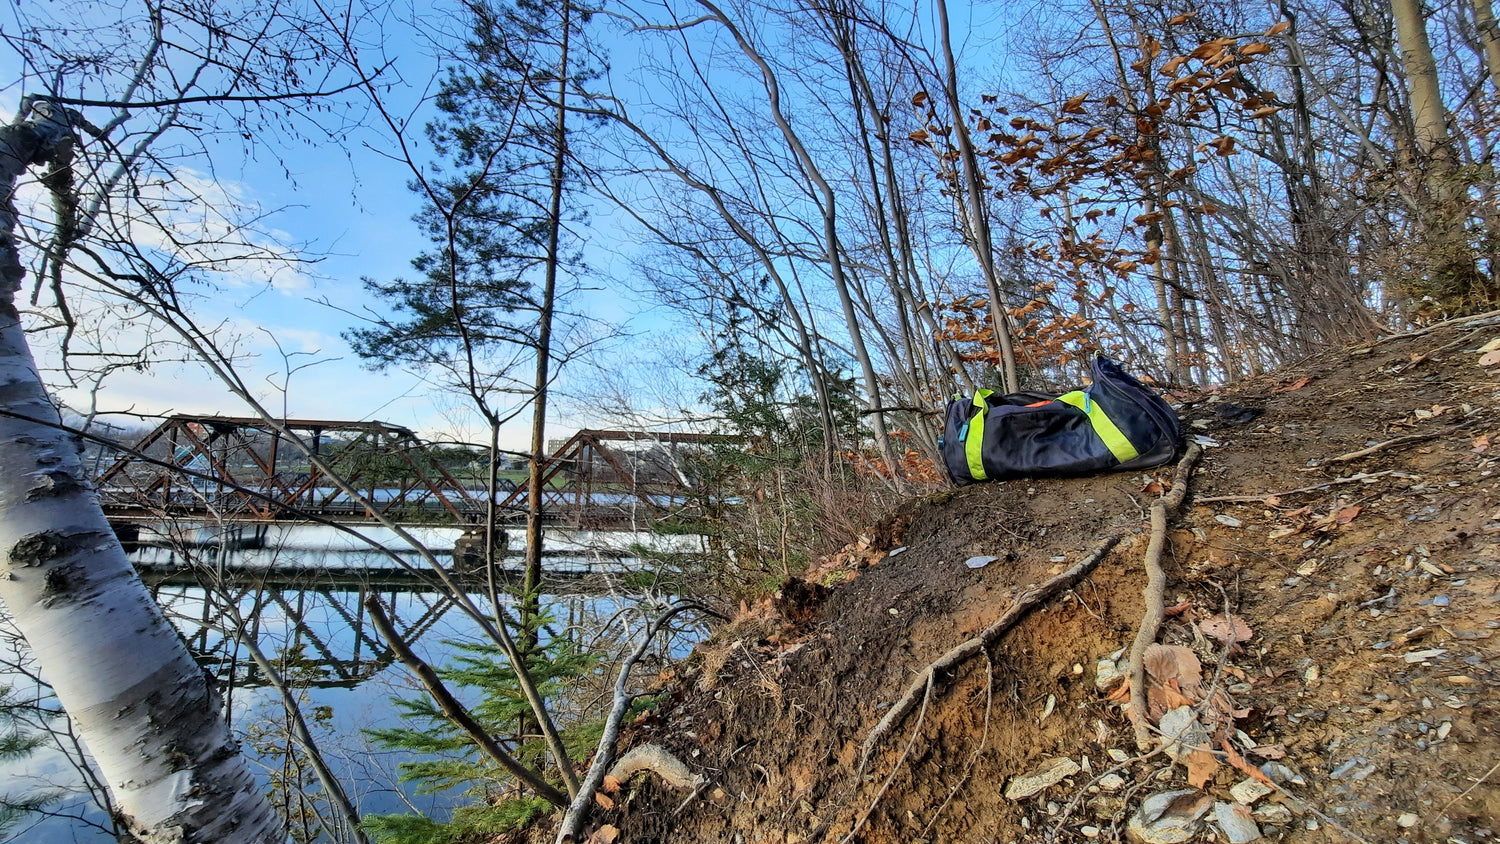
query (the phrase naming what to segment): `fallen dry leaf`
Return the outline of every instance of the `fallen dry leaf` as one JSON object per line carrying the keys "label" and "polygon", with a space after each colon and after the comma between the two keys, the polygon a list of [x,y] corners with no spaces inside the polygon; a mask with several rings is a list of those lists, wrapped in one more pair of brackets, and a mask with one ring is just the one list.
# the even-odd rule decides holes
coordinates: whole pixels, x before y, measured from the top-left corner
{"label": "fallen dry leaf", "polygon": [[614,809],[615,801],[604,793],[595,791],[594,800],[599,806],[607,811]]}
{"label": "fallen dry leaf", "polygon": [[1362,507],[1357,505],[1345,507],[1338,510],[1335,515],[1338,524],[1342,525],[1346,525],[1353,521],[1362,511]]}
{"label": "fallen dry leaf", "polygon": [[1478,365],[1485,367],[1493,366],[1500,363],[1500,350],[1493,350],[1483,354],[1479,360]]}
{"label": "fallen dry leaf", "polygon": [[1283,758],[1288,754],[1283,744],[1272,744],[1270,745],[1259,745],[1250,749],[1248,752],[1255,755],[1268,760],[1277,760]]}
{"label": "fallen dry leaf", "polygon": [[613,844],[618,838],[620,833],[619,829],[611,825],[606,824],[593,832],[586,840],[585,844]]}
{"label": "fallen dry leaf", "polygon": [[620,791],[622,784],[616,777],[606,774],[603,779],[602,790],[606,792],[613,793]]}
{"label": "fallen dry leaf", "polygon": [[1250,626],[1240,618],[1233,615],[1218,614],[1197,623],[1198,629],[1206,636],[1217,641],[1237,643],[1245,642],[1252,638],[1254,634]]}
{"label": "fallen dry leaf", "polygon": [[1152,679],[1164,686],[1175,680],[1178,688],[1188,697],[1201,699],[1202,666],[1193,650],[1185,647],[1153,644],[1147,650],[1143,658],[1143,666]]}
{"label": "fallen dry leaf", "polygon": [[1145,494],[1155,495],[1159,495],[1164,491],[1164,487],[1159,480],[1153,479],[1141,488],[1141,492]]}
{"label": "fallen dry leaf", "polygon": [[1472,450],[1476,453],[1483,453],[1489,449],[1491,442],[1488,435],[1482,435],[1472,441]]}
{"label": "fallen dry leaf", "polygon": [[1284,393],[1299,390],[1308,385],[1311,379],[1310,377],[1304,377],[1289,385],[1273,389],[1272,393]]}
{"label": "fallen dry leaf", "polygon": [[1186,767],[1189,784],[1196,788],[1203,788],[1208,782],[1212,780],[1219,766],[1218,762],[1210,752],[1204,749],[1195,749],[1182,760]]}

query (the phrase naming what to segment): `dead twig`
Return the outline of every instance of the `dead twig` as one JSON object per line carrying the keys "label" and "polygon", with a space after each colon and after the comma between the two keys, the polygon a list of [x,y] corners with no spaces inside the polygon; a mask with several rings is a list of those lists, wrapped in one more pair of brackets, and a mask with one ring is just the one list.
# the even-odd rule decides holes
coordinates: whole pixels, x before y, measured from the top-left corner
{"label": "dead twig", "polygon": [[1393,474],[1395,470],[1387,470],[1374,473],[1359,473],[1350,476],[1339,478],[1316,485],[1289,490],[1252,495],[1236,495],[1195,498],[1194,504],[1225,503],[1254,503],[1263,502],[1272,497],[1281,497],[1310,492],[1321,491],[1332,486],[1365,482],[1384,476]]}
{"label": "dead twig", "polygon": [[993,660],[987,658],[986,663],[987,674],[986,697],[986,706],[984,718],[984,727],[980,742],[971,755],[965,770],[957,783],[952,786],[943,802],[935,811],[923,828],[922,837],[925,838],[932,827],[969,779],[980,755],[986,747],[990,727],[994,693]]}
{"label": "dead twig", "polygon": [[1484,329],[1479,329],[1468,334],[1458,340],[1443,345],[1437,348],[1419,355],[1408,362],[1394,367],[1389,371],[1393,374],[1397,374],[1417,366],[1431,359],[1437,355],[1468,343]]}
{"label": "dead twig", "polygon": [[1476,325],[1484,327],[1500,322],[1500,310],[1478,314],[1468,317],[1440,322],[1418,330],[1386,336],[1369,344],[1369,348],[1388,342],[1405,339],[1411,339],[1448,328],[1455,328],[1470,325]]}
{"label": "dead twig", "polygon": [[922,701],[920,713],[909,740],[889,775],[863,815],[847,835],[840,840],[840,844],[848,844],[860,831],[871,816],[909,755],[912,748],[920,734],[934,690],[936,676],[929,674]]}
{"label": "dead twig", "polygon": [[1453,805],[1466,797],[1498,770],[1500,770],[1500,762],[1498,762],[1461,794],[1451,800],[1440,809],[1437,816],[1440,817],[1445,814]]}
{"label": "dead twig", "polygon": [[859,772],[862,777],[872,753],[881,740],[904,719],[919,702],[925,700],[924,690],[931,685],[935,687],[939,674],[949,671],[985,649],[1023,618],[1038,605],[1070,587],[1090,572],[1122,538],[1123,533],[1114,533],[1103,538],[1078,564],[1038,586],[1022,591],[1002,616],[975,636],[950,650],[921,670],[902,696],[871,731],[863,742]]}
{"label": "dead twig", "polygon": [[1172,490],[1152,503],[1151,512],[1151,533],[1144,561],[1148,582],[1144,590],[1145,607],[1141,624],[1130,651],[1129,667],[1130,701],[1129,717],[1134,728],[1138,749],[1145,750],[1151,745],[1152,735],[1147,715],[1145,672],[1143,660],[1147,648],[1155,642],[1164,614],[1164,595],[1166,579],[1161,560],[1166,541],[1168,519],[1176,514],[1185,499],[1192,470],[1202,453],[1202,448],[1194,441],[1177,465]]}
{"label": "dead twig", "polygon": [[1347,462],[1357,459],[1391,448],[1411,443],[1430,440],[1438,438],[1441,434],[1431,433],[1427,434],[1411,435],[1399,437],[1359,450],[1325,460],[1322,464]]}
{"label": "dead twig", "polygon": [[364,605],[375,627],[386,640],[401,662],[414,673],[448,719],[471,738],[488,757],[557,808],[569,806],[568,795],[547,782],[541,773],[523,764],[507,752],[448,690],[435,670],[414,653],[406,641],[395,629],[377,597],[371,596],[365,600]]}

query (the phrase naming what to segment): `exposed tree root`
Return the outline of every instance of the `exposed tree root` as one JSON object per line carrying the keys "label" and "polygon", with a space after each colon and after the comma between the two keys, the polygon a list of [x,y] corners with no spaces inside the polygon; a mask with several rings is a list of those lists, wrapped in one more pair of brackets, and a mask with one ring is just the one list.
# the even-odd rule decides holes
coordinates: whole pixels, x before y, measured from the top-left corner
{"label": "exposed tree root", "polygon": [[692,773],[684,763],[657,744],[643,744],[632,749],[620,757],[609,771],[608,776],[622,783],[637,772],[649,771],[658,775],[666,785],[679,790],[695,788],[706,782],[704,777]]}
{"label": "exposed tree root", "polygon": [[929,673],[924,689],[921,708],[917,721],[913,728],[911,736],[899,758],[869,806],[856,823],[849,833],[840,840],[840,844],[847,844],[855,838],[872,815],[907,758],[920,733],[935,687],[936,675]]}
{"label": "exposed tree root", "polygon": [[1038,605],[1070,587],[1089,573],[1122,538],[1123,533],[1114,533],[1103,538],[1085,558],[1071,568],[1040,585],[1021,592],[1002,616],[975,636],[950,650],[921,670],[901,697],[867,736],[862,745],[859,775],[863,776],[871,755],[887,734],[897,727],[918,703],[924,702],[951,670],[990,646]]}
{"label": "exposed tree root", "polygon": [[1145,608],[1141,624],[1130,651],[1129,667],[1130,701],[1129,716],[1133,725],[1138,748],[1143,751],[1148,750],[1153,742],[1153,735],[1146,713],[1146,686],[1143,659],[1147,648],[1155,642],[1164,614],[1165,573],[1161,565],[1161,557],[1165,546],[1168,519],[1176,514],[1187,494],[1191,472],[1203,450],[1197,443],[1190,443],[1186,453],[1177,465],[1172,490],[1152,503],[1151,512],[1151,533],[1144,563],[1147,574],[1147,584],[1144,590]]}

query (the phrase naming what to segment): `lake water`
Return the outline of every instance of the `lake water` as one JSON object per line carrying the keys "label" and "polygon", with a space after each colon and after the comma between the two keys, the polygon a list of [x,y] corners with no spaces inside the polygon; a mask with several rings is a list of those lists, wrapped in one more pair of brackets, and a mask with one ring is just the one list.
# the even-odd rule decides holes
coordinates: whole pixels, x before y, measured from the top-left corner
{"label": "lake water", "polygon": [[[415,684],[368,622],[363,599],[377,594],[397,628],[426,662],[441,665],[456,652],[452,643],[479,640],[481,627],[449,596],[383,574],[401,570],[397,559],[371,551],[367,542],[327,527],[277,528],[265,537],[265,548],[240,548],[194,543],[193,538],[213,540],[209,534],[177,531],[188,543],[173,548],[142,546],[131,557],[151,571],[145,579],[205,669],[219,681],[232,725],[266,782],[285,764],[284,711],[281,698],[245,651],[232,620],[239,617],[267,657],[285,660],[285,672],[328,762],[363,814],[405,812],[412,805],[440,817],[459,797],[455,795],[419,796],[397,781],[397,766],[411,757],[373,745],[362,730],[399,723],[391,698],[416,696]],[[549,535],[544,549],[548,568],[565,573],[544,600],[550,611],[549,633],[607,653],[628,645],[614,619],[639,601],[619,587],[621,575],[650,568],[654,553],[701,551],[701,538],[559,531]],[[0,793],[15,795],[30,787],[66,791],[70,796],[51,807],[55,815],[18,826],[0,840],[40,844],[111,843],[104,814],[86,790],[67,737],[19,762],[0,763]],[[25,657],[12,636],[0,636],[0,688],[10,686],[12,700],[46,700],[46,691],[24,668]],[[662,662],[684,655],[701,633],[688,618],[680,630],[654,647],[654,657]],[[442,563],[452,565],[451,548],[460,531],[425,528],[416,536]],[[486,615],[493,609],[482,580],[464,587],[473,605]],[[364,531],[366,538],[395,549],[399,539],[386,530]],[[400,551],[400,560],[419,569],[427,564],[411,550]],[[189,561],[198,564],[191,574],[182,568]]]}

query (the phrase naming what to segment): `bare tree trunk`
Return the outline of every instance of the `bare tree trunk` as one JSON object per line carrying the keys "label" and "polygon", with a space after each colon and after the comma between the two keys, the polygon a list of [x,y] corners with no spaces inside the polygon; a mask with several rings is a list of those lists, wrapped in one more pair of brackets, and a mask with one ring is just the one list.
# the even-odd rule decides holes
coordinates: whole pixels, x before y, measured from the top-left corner
{"label": "bare tree trunk", "polygon": [[1006,393],[1020,390],[1010,317],[996,266],[987,212],[984,182],[967,127],[968,118],[958,99],[956,62],[953,54],[948,11],[945,0],[936,0],[945,68],[944,97],[957,142],[962,171],[955,174],[955,189],[962,192],[961,211],[967,223],[965,227],[986,282],[993,331],[1000,354],[1000,369]]}
{"label": "bare tree trunk", "polygon": [[543,467],[546,456],[546,413],[548,404],[551,337],[558,266],[562,200],[566,152],[567,83],[571,21],[571,2],[563,0],[560,61],[557,96],[545,273],[536,346],[531,452],[528,480],[526,546],[521,602],[522,652],[527,655],[535,648],[539,593],[541,584]]}
{"label": "bare tree trunk", "polygon": [[132,833],[145,842],[280,842],[286,837],[221,716],[219,698],[133,570],[89,485],[74,442],[65,435],[30,352],[14,300],[24,275],[15,237],[14,192],[20,176],[29,166],[47,162],[73,143],[73,117],[47,103],[36,103],[22,119],[0,129],[0,407],[8,412],[0,421],[0,596],[112,789],[116,803]]}
{"label": "bare tree trunk", "polygon": [[837,211],[835,194],[781,108],[780,84],[770,65],[733,21],[710,0],[697,0],[712,16],[728,30],[745,56],[759,68],[769,100],[771,116],[786,143],[795,156],[803,173],[821,198],[820,205],[823,227],[823,248],[832,282],[838,294],[854,354],[861,368],[866,394],[871,427],[876,446],[891,474],[891,481],[898,489],[905,490],[908,484],[888,436],[881,400],[880,381],[865,343],[845,272],[837,228]]}
{"label": "bare tree trunk", "polygon": [[1475,22],[1483,49],[1488,72],[1496,94],[1500,96],[1500,25],[1497,25],[1496,18],[1490,0],[1472,0]]}
{"label": "bare tree trunk", "polygon": [[1426,159],[1442,170],[1451,169],[1452,159],[1444,109],[1439,86],[1436,63],[1422,14],[1420,0],[1391,0],[1411,102],[1412,116],[1418,150]]}

